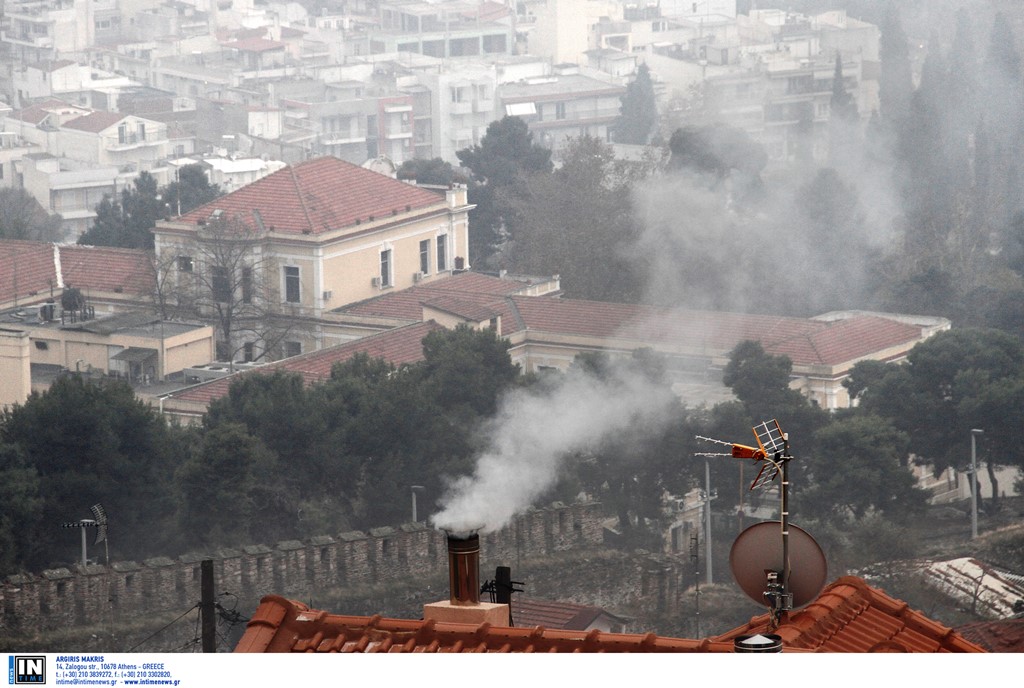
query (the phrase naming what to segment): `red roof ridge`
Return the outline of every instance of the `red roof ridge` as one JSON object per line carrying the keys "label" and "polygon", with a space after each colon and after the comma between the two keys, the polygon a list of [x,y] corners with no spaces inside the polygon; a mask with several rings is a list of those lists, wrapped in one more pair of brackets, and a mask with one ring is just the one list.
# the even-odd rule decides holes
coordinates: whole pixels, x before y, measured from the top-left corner
{"label": "red roof ridge", "polygon": [[296,175],[296,166],[289,166],[288,168],[290,172],[291,180],[295,187],[298,198],[308,227],[311,233],[313,230],[313,222],[311,218],[305,196],[302,192],[302,187]]}

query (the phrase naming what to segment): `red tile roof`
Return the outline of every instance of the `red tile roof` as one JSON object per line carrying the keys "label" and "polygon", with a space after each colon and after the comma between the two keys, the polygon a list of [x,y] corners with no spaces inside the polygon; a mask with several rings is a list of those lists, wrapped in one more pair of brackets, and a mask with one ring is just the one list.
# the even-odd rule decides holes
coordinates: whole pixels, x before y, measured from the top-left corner
{"label": "red tile roof", "polygon": [[[709,356],[725,355],[743,340],[758,340],[769,355],[787,355],[795,366],[836,365],[852,361],[890,347],[904,347],[917,341],[922,335],[922,328],[875,316],[855,315],[849,319],[830,322],[787,317],[670,309],[633,305],[515,296],[510,299],[523,327],[536,331],[602,338],[620,338],[704,353]],[[503,320],[503,330],[517,327],[509,320]]]}
{"label": "red tile roof", "polygon": [[[867,652],[985,652],[982,647],[969,641],[954,630],[928,618],[919,611],[911,610],[906,603],[891,597],[857,577],[844,576],[827,586],[813,602],[789,615],[774,633],[781,637],[785,649],[794,648],[830,652],[862,653]],[[748,624],[718,636],[713,640],[733,642],[738,636],[768,632],[769,614],[752,618]]]}
{"label": "red tile roof", "polygon": [[131,295],[150,297],[153,293],[155,282],[154,267],[150,253],[144,250],[73,245],[60,247],[61,269],[65,285],[91,291],[120,292]]}
{"label": "red tile roof", "polygon": [[274,362],[265,367],[239,372],[233,375],[190,387],[168,395],[167,399],[195,403],[208,404],[214,400],[226,396],[234,379],[241,375],[264,374],[279,371],[299,373],[307,385],[328,379],[334,364],[349,360],[358,353],[366,353],[372,358],[382,358],[396,365],[414,363],[423,359],[422,340],[427,334],[442,327],[432,321],[397,328],[331,347]]}
{"label": "red tile roof", "polygon": [[298,234],[321,234],[329,231],[355,226],[356,222],[367,222],[372,217],[379,220],[393,215],[445,205],[444,199],[436,193],[411,185],[332,157],[323,157],[284,168],[182,216],[181,221],[194,224],[209,217],[214,210],[220,209],[229,215],[250,219],[254,210],[258,210],[265,227],[276,232]]}
{"label": "red tile roof", "polygon": [[151,254],[145,250],[71,245],[58,245],[44,242],[0,240],[0,304],[12,304],[16,296],[19,303],[39,303],[49,297],[52,289],[56,296],[66,286],[79,288],[88,294],[98,292],[123,293],[128,297],[150,296],[154,282]]}
{"label": "red tile roof", "polygon": [[61,100],[53,98],[49,98],[17,111],[14,111],[10,116],[13,118],[27,123],[38,124],[43,121],[46,117],[56,112],[66,111],[66,113],[79,112],[88,112],[87,109],[78,107]]}
{"label": "red tile roof", "polygon": [[513,596],[512,601],[512,615],[514,626],[529,628],[541,626],[547,628],[554,628],[568,630],[587,630],[593,622],[603,616],[619,624],[624,624],[625,620],[607,612],[599,607]]}
{"label": "red tile roof", "polygon": [[732,643],[660,637],[655,634],[620,634],[591,631],[558,630],[541,627],[500,627],[487,624],[449,623],[432,621],[338,615],[311,609],[302,603],[274,595],[263,597],[234,651],[240,653],[296,652],[375,653],[540,653],[638,652],[732,652]]}
{"label": "red tile roof", "polygon": [[[598,652],[671,652],[730,653],[737,637],[767,632],[767,614],[753,619],[749,624],[714,638],[699,640],[663,637],[655,634],[626,634],[597,631],[557,630],[540,625],[508,627],[477,624],[338,615],[312,609],[300,602],[269,594],[263,598],[235,649],[235,653],[310,652],[505,652],[585,653]],[[856,577],[846,576],[827,586],[814,602],[786,618],[774,632],[782,639],[783,652],[825,652],[848,653],[885,652],[935,653],[977,653],[986,651],[951,629],[933,621]]]}
{"label": "red tile roof", "polygon": [[409,320],[418,320],[423,317],[423,304],[452,295],[464,303],[472,303],[475,307],[494,306],[503,314],[506,307],[499,298],[529,289],[531,283],[511,278],[500,278],[472,272],[465,272],[448,277],[351,304],[338,308],[336,312],[355,315],[376,316]]}
{"label": "red tile roof", "polygon": [[1024,652],[1024,618],[984,621],[964,625],[957,628],[957,632],[969,641],[982,647],[989,652],[1001,653],[1006,652]]}
{"label": "red tile roof", "polygon": [[127,117],[124,113],[97,111],[68,121],[63,124],[63,128],[78,130],[95,133],[101,132],[116,124]]}
{"label": "red tile roof", "polygon": [[12,304],[16,299],[19,304],[40,301],[49,296],[51,287],[59,291],[61,284],[57,273],[56,248],[53,244],[40,242],[12,240],[0,240],[0,304]]}
{"label": "red tile roof", "polygon": [[480,314],[495,312],[502,315],[502,336],[526,329],[535,332],[605,339],[616,339],[675,348],[711,356],[724,356],[743,340],[758,340],[768,354],[789,356],[795,366],[837,365],[857,360],[891,347],[906,348],[922,338],[922,327],[872,315],[856,314],[847,319],[827,321],[787,317],[673,309],[648,306],[518,295],[512,288],[489,290],[487,279],[499,286],[500,281],[479,274],[470,282],[466,272],[467,281],[440,280],[339,308],[337,312],[412,320],[422,317],[422,306],[428,304],[453,312]]}
{"label": "red tile roof", "polygon": [[920,338],[922,331],[920,327],[877,316],[858,315],[851,318],[827,323],[825,327],[813,332],[800,333],[771,344],[766,349],[769,353],[788,356],[795,362],[830,365],[846,362],[874,354],[887,348]]}

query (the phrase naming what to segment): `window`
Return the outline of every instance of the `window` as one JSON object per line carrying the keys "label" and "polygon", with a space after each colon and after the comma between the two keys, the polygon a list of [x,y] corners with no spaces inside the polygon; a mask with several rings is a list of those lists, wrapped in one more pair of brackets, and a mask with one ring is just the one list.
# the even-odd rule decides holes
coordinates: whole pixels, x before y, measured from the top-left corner
{"label": "window", "polygon": [[555,117],[558,121],[566,118],[566,104],[563,102],[559,102],[555,104]]}
{"label": "window", "polygon": [[179,271],[191,273],[194,269],[194,263],[192,257],[188,256],[178,256],[177,261],[177,266]]}
{"label": "window", "polygon": [[248,304],[252,303],[253,295],[253,270],[249,266],[242,269],[241,279],[242,299],[243,303]]}
{"label": "window", "polygon": [[222,303],[226,303],[230,302],[232,294],[228,268],[221,266],[213,266],[211,269],[211,280],[212,294],[215,301]]}
{"label": "window", "polygon": [[45,351],[48,350],[48,342],[39,340],[36,340],[34,343],[35,347],[39,350]]}
{"label": "window", "polygon": [[118,127],[118,143],[123,144],[127,142],[128,138],[127,127],[126,123],[122,122]]}
{"label": "window", "polygon": [[292,266],[287,266],[283,268],[285,285],[285,301],[289,303],[300,303],[300,268]]}
{"label": "window", "polygon": [[381,286],[391,286],[392,253],[391,249],[387,249],[380,252],[380,280]]}
{"label": "window", "polygon": [[140,122],[137,125],[137,133],[139,141],[145,141],[146,137],[145,124],[146,123]]}
{"label": "window", "polygon": [[446,243],[447,235],[439,235],[437,238],[437,271],[440,272],[447,270],[447,247]]}
{"label": "window", "polygon": [[419,271],[424,274],[429,273],[429,262],[430,240],[423,240],[419,242],[419,250],[420,264]]}
{"label": "window", "polygon": [[302,353],[302,347],[301,342],[295,341],[284,341],[284,356],[287,358],[297,356]]}
{"label": "window", "polygon": [[246,342],[243,346],[243,357],[244,361],[248,362],[254,360],[254,343],[250,342]]}

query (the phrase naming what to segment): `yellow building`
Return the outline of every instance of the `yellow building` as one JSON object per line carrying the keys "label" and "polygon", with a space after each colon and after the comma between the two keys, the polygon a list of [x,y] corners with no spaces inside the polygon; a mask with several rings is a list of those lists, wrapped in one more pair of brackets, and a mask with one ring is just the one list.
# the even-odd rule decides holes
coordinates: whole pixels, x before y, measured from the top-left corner
{"label": "yellow building", "polygon": [[465,186],[436,190],[421,188],[329,156],[290,166],[179,217],[158,223],[154,230],[158,281],[165,286],[172,306],[188,300],[201,307],[218,329],[218,358],[250,360],[269,350],[273,357],[296,355],[354,339],[358,334],[331,324],[330,309],[468,270],[468,205]]}

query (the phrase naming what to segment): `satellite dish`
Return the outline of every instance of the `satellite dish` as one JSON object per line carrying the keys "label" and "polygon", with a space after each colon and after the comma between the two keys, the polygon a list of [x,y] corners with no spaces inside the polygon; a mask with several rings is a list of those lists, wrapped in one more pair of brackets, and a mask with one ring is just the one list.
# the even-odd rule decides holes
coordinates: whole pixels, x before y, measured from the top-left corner
{"label": "satellite dish", "polygon": [[[730,551],[730,567],[737,583],[746,595],[759,604],[772,606],[766,596],[768,577],[766,571],[781,573],[784,566],[781,521],[766,521],[748,527],[737,537]],[[814,600],[823,588],[827,574],[827,565],[823,551],[813,537],[801,528],[790,523],[788,541],[790,564],[788,590],[792,595],[792,609],[800,608]]]}

